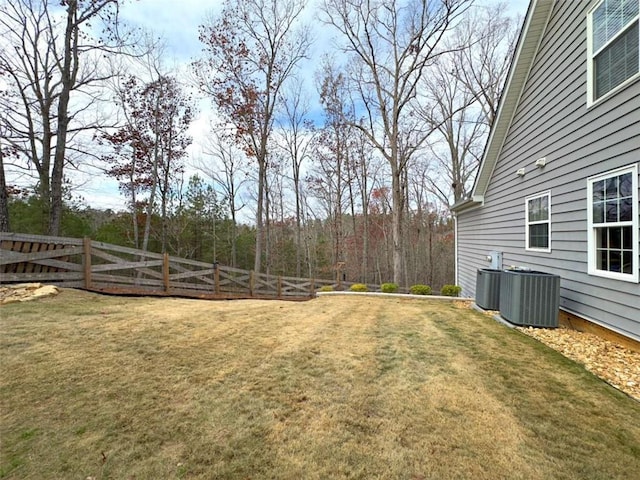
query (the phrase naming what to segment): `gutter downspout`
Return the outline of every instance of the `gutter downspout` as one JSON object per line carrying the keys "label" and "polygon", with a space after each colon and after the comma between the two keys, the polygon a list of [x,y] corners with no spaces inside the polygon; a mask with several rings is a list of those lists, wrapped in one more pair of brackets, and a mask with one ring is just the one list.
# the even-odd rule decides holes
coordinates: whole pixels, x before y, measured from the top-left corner
{"label": "gutter downspout", "polygon": [[458,259],[458,229],[457,214],[455,213],[453,214],[454,226],[454,284],[459,286]]}

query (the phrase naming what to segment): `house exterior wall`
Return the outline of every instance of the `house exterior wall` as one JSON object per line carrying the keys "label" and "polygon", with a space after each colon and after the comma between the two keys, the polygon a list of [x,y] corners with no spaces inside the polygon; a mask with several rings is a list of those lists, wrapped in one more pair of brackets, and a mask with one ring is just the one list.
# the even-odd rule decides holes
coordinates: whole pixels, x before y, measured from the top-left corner
{"label": "house exterior wall", "polygon": [[[593,3],[567,0],[555,3],[500,154],[484,196],[484,205],[457,213],[457,283],[463,287],[462,296],[475,297],[476,269],[490,267],[486,256],[493,250],[503,252],[503,266],[517,265],[556,274],[561,276],[561,308],[640,341],[640,284],[588,275],[587,222],[587,177],[640,162],[640,79],[587,108],[587,12]],[[525,250],[525,197],[551,190],[551,249],[550,253]],[[537,168],[534,161],[546,156],[546,166]],[[519,168],[526,168],[525,176],[515,175]]]}

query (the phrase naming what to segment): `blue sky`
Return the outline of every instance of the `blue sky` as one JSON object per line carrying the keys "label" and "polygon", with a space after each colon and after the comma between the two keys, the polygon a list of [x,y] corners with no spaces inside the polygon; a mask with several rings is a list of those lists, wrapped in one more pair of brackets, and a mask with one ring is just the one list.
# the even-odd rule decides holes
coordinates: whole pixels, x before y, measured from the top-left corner
{"label": "blue sky", "polygon": [[[123,5],[121,12],[124,19],[136,25],[151,29],[166,39],[169,49],[169,53],[177,59],[187,61],[200,53],[200,44],[198,40],[198,27],[203,21],[207,14],[216,14],[222,9],[222,0],[203,1],[199,0],[133,0]],[[511,14],[520,14],[524,16],[528,5],[528,0],[512,0],[504,2]],[[477,3],[496,3],[490,0],[482,0]]]}
{"label": "blue sky", "polygon": [[[167,58],[164,59],[166,65],[175,67],[185,72],[190,62],[200,55],[201,45],[198,39],[198,26],[202,24],[207,16],[219,13],[222,7],[222,0],[203,1],[199,0],[133,0],[123,4],[120,15],[127,23],[153,31],[155,35],[163,37],[165,41]],[[99,182],[89,180],[82,193],[91,205],[103,208],[124,209],[124,199],[118,195],[116,182],[102,177]],[[203,101],[199,106],[200,116],[193,124],[191,130],[194,141],[190,151],[190,157],[195,161],[201,154],[202,149],[201,144],[208,131],[210,118],[212,114],[208,101]],[[310,52],[310,60],[300,69],[309,88],[312,89],[316,63],[321,54],[320,49],[326,47],[330,40],[327,35],[328,29],[321,29],[315,51]],[[511,15],[525,15],[529,0],[512,0],[505,2]],[[315,25],[312,8],[309,8],[308,19]],[[496,3],[490,0],[482,0],[477,3]],[[310,92],[311,97],[316,95]]]}

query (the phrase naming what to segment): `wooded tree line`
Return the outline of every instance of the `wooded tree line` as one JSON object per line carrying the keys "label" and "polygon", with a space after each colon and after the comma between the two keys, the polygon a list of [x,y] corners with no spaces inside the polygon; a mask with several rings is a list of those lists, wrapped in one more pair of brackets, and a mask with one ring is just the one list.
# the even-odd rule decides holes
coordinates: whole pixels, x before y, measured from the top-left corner
{"label": "wooded tree line", "polygon": [[[184,74],[165,67],[163,46],[151,34],[129,28],[120,21],[119,11],[127,6],[124,0],[0,0],[0,229],[38,233],[90,235],[98,239],[271,273],[301,276],[345,276],[348,280],[367,282],[426,283],[436,287],[453,282],[453,225],[447,208],[469,192],[509,67],[518,24],[504,14],[505,6],[464,0],[323,0],[314,8],[303,0],[226,0],[219,13],[205,18],[199,28],[202,51]],[[107,213],[73,204],[74,170],[89,165],[117,181],[128,211]],[[196,95],[212,104],[216,114],[200,154],[188,156],[193,141],[188,129],[198,114]],[[310,64],[310,55],[329,31],[335,45]],[[311,27],[311,13],[321,20],[322,30]]]}

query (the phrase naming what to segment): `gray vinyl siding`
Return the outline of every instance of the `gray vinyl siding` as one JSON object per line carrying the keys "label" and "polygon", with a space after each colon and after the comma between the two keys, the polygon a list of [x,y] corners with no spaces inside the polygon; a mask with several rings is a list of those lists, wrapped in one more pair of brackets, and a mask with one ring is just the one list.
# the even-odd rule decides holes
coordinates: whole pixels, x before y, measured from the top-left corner
{"label": "gray vinyl siding", "polygon": [[[500,154],[489,181],[482,206],[457,213],[457,234],[458,283],[462,286],[464,296],[475,296],[476,269],[489,267],[486,257],[491,250],[503,251],[503,266],[518,265],[561,275],[561,307],[640,341],[640,284],[587,275],[587,177],[640,162],[640,80],[635,81],[599,103],[587,108],[587,71],[586,14],[592,3],[566,0],[555,4],[527,79]],[[551,190],[551,253],[525,251],[525,197]],[[546,157],[547,165],[538,169],[534,164],[539,157]],[[517,176],[516,171],[523,167],[527,169],[524,177]]]}

